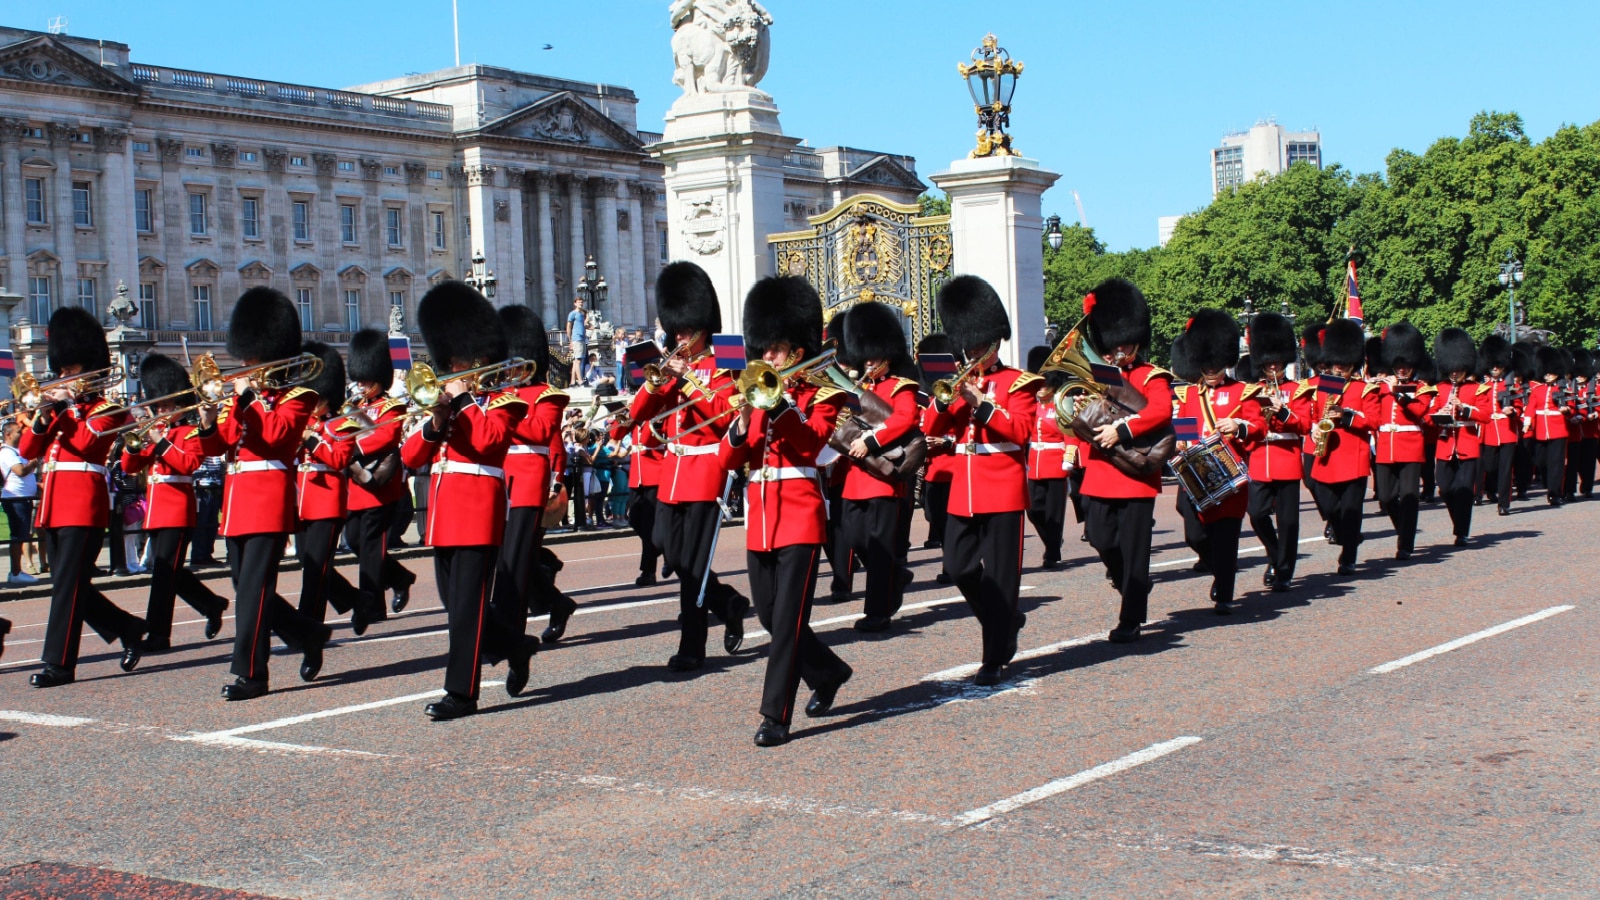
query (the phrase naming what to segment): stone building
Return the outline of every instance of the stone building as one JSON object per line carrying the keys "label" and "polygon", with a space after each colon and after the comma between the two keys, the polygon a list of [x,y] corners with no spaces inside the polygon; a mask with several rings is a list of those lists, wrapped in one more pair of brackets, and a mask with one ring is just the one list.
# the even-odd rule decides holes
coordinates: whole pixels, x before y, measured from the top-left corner
{"label": "stone building", "polygon": [[[10,317],[38,322],[63,303],[104,309],[121,282],[141,311],[134,323],[160,345],[219,350],[234,297],[255,284],[277,287],[297,303],[307,335],[338,344],[359,326],[385,327],[396,305],[413,328],[415,303],[433,282],[469,275],[473,253],[481,250],[498,280],[497,302],[528,302],[555,328],[564,317],[590,256],[611,288],[604,316],[619,325],[648,326],[654,319],[653,281],[667,254],[663,169],[646,149],[661,136],[638,127],[637,98],[626,88],[471,65],[336,90],[132,62],[127,44],[0,27],[0,286],[24,297]],[[820,149],[795,147],[784,170],[785,214],[792,228],[853,194],[869,191],[908,203],[925,189],[909,157],[839,147]]]}

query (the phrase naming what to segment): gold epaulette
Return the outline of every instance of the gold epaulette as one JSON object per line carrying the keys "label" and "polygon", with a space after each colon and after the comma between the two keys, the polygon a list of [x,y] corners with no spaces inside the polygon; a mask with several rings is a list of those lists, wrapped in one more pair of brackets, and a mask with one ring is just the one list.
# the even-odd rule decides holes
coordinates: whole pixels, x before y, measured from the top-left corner
{"label": "gold epaulette", "polygon": [[176,434],[171,436],[185,441],[197,439],[199,435],[200,430],[198,426],[188,426],[188,433],[180,436]]}
{"label": "gold epaulette", "polygon": [[1381,387],[1381,383],[1377,382],[1369,382],[1364,385],[1362,396],[1365,396],[1377,390]]}
{"label": "gold epaulette", "polygon": [[845,392],[838,388],[826,386],[823,386],[818,388],[812,399],[813,404],[827,401],[837,396],[843,395]]}
{"label": "gold epaulette", "polygon": [[114,411],[120,410],[122,408],[106,399],[102,399],[98,404],[91,408],[88,414],[91,417],[96,417],[109,408]]}
{"label": "gold epaulette", "polygon": [[565,392],[559,389],[553,387],[549,387],[539,395],[536,402],[542,402],[548,399],[552,399],[561,398],[570,401],[570,396]]}
{"label": "gold epaulette", "polygon": [[1438,395],[1438,386],[1431,384],[1425,384],[1420,386],[1416,391],[1417,396]]}
{"label": "gold epaulette", "polygon": [[332,430],[336,432],[352,432],[361,430],[363,426],[349,417],[341,417],[338,424],[334,426]]}
{"label": "gold epaulette", "polygon": [[1175,375],[1170,371],[1156,366],[1152,366],[1150,373],[1147,374],[1145,382],[1147,384],[1151,378],[1160,377],[1165,377],[1170,381],[1175,379]]}
{"label": "gold epaulette", "polygon": [[301,386],[296,386],[288,390],[282,397],[280,402],[285,402],[307,394],[315,396],[315,393],[308,388]]}
{"label": "gold epaulette", "polygon": [[1299,399],[1315,392],[1317,387],[1309,378],[1301,383],[1293,395],[1293,399]]}
{"label": "gold epaulette", "polygon": [[1187,404],[1190,391],[1193,385],[1178,385],[1173,388],[1174,394],[1179,404]]}
{"label": "gold epaulette", "polygon": [[1263,388],[1258,384],[1244,384],[1240,402],[1251,399],[1259,394]]}
{"label": "gold epaulette", "polygon": [[920,387],[919,383],[914,380],[902,377],[895,377],[893,386],[890,392],[891,397],[896,394],[905,389],[916,389]]}
{"label": "gold epaulette", "polygon": [[389,398],[379,403],[375,411],[378,416],[398,408],[403,408],[407,406],[406,401],[394,398]]}
{"label": "gold epaulette", "polygon": [[1040,375],[1028,372],[1020,372],[1018,376],[1011,384],[1009,391],[1014,393],[1026,390],[1038,390],[1036,383],[1042,383],[1043,379]]}
{"label": "gold epaulette", "polygon": [[506,392],[498,395],[487,404],[486,409],[491,410],[507,406],[513,404],[518,404],[527,405],[525,401],[511,392]]}

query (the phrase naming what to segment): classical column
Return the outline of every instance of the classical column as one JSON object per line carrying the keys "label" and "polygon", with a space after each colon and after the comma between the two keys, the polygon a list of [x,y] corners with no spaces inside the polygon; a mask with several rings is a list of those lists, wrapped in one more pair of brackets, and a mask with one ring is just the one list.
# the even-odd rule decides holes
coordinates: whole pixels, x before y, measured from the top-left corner
{"label": "classical column", "polygon": [[491,165],[469,164],[465,168],[468,190],[468,205],[471,236],[470,246],[465,248],[468,264],[476,252],[482,251],[487,259],[486,265],[493,270],[503,262],[492,257],[496,252],[493,213],[493,189],[495,168]]}
{"label": "classical column", "polygon": [[524,227],[523,195],[525,186],[525,171],[518,167],[506,167],[508,194],[508,226],[500,231],[505,250],[504,272],[499,276],[501,285],[509,290],[503,302],[524,304],[532,308],[537,308],[531,300],[527,272],[527,242]]}
{"label": "classical column", "polygon": [[562,298],[557,309],[563,309],[569,306],[572,298],[576,293],[577,285],[583,281],[585,274],[584,264],[586,260],[583,213],[584,208],[583,195],[583,178],[570,174],[567,178],[568,199],[567,208],[571,237],[569,296]]}
{"label": "classical column", "polygon": [[551,205],[550,192],[555,180],[552,173],[541,171],[534,173],[536,193],[536,207],[539,281],[543,320],[547,328],[553,328],[559,309],[555,288],[554,247],[554,236],[551,221]]}
{"label": "classical column", "polygon": [[618,251],[618,225],[616,193],[619,182],[616,178],[604,177],[596,180],[597,258],[598,272],[613,286],[610,291],[612,309],[604,316],[618,323],[630,321],[631,310],[621,289],[622,267]]}
{"label": "classical column", "polygon": [[[78,130],[70,125],[54,123],[46,128],[56,167],[54,174],[56,193],[54,201],[55,253],[60,259],[60,275],[56,308],[61,308],[69,303],[76,304],[78,272],[75,241],[72,183],[71,142]],[[102,314],[102,310],[91,310],[99,318]]]}
{"label": "classical column", "polygon": [[631,321],[638,326],[653,327],[653,317],[647,316],[645,286],[648,277],[645,265],[645,236],[647,224],[644,218],[642,200],[649,189],[637,181],[628,184],[628,207],[631,260],[631,275],[628,300],[632,303]]}
{"label": "classical column", "polygon": [[[2,176],[4,213],[5,251],[7,259],[6,282],[3,286],[13,293],[26,294],[26,269],[25,214],[22,177],[20,161],[20,141],[25,132],[26,123],[19,119],[0,119],[0,165],[4,166]],[[31,312],[23,310],[31,318]]]}
{"label": "classical column", "polygon": [[160,246],[164,255],[163,284],[160,295],[164,309],[157,313],[161,322],[181,321],[192,324],[184,265],[186,258],[182,250],[186,245],[187,208],[181,178],[182,140],[175,138],[157,138],[157,145],[161,159],[161,188],[158,196],[159,208]]}
{"label": "classical column", "polygon": [[125,130],[95,129],[96,148],[102,155],[104,164],[99,193],[102,219],[97,226],[106,249],[108,264],[106,283],[100,287],[108,296],[100,298],[108,302],[119,281],[127,284],[133,297],[137,298],[139,275],[137,268],[137,233],[132,204],[134,192],[133,165]]}

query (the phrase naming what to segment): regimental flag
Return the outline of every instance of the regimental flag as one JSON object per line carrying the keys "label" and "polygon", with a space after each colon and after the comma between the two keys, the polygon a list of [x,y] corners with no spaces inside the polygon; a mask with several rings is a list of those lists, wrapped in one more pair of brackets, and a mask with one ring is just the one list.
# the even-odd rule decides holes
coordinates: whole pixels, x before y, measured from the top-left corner
{"label": "regimental flag", "polygon": [[663,355],[662,350],[653,339],[629,345],[624,352],[624,360],[628,365],[628,372],[631,379],[635,382],[641,382],[646,378],[642,366],[661,359]]}
{"label": "regimental flag", "polygon": [[16,374],[16,368],[14,354],[10,349],[0,350],[0,377],[9,378],[14,378]]}
{"label": "regimental flag", "polygon": [[713,334],[712,341],[715,367],[735,371],[743,371],[747,365],[746,349],[743,334]]}
{"label": "regimental flag", "polygon": [[1119,368],[1112,365],[1095,363],[1091,363],[1091,372],[1096,382],[1111,387],[1118,387],[1123,385],[1123,379]]}
{"label": "regimental flag", "polygon": [[403,335],[397,336],[391,335],[388,339],[389,349],[393,369],[409,371],[412,367],[413,359],[409,337]]}
{"label": "regimental flag", "polygon": [[1342,395],[1348,383],[1348,379],[1329,374],[1322,374],[1317,377],[1317,389],[1319,393],[1335,395]]}
{"label": "regimental flag", "polygon": [[1200,419],[1193,417],[1175,417],[1171,420],[1176,440],[1192,442],[1201,440]]}
{"label": "regimental flag", "polygon": [[941,353],[926,353],[918,356],[918,363],[927,378],[935,381],[955,376],[957,370],[956,358],[951,354]]}
{"label": "regimental flag", "polygon": [[1358,283],[1357,269],[1355,261],[1352,257],[1347,263],[1347,308],[1345,317],[1358,323],[1363,323],[1363,313]]}

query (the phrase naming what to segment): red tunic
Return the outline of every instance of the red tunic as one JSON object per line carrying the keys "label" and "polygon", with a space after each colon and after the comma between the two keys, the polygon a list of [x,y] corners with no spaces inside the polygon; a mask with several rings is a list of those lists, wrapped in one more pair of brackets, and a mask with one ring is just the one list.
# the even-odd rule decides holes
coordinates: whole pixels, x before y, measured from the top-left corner
{"label": "red tunic", "polygon": [[1568,437],[1567,417],[1571,411],[1568,405],[1557,406],[1555,397],[1559,390],[1559,384],[1540,382],[1532,385],[1525,410],[1523,429],[1525,434],[1531,435],[1537,440],[1564,440]]}
{"label": "red tunic", "polygon": [[145,525],[146,530],[193,527],[196,522],[196,502],[192,477],[204,462],[198,426],[183,424],[169,429],[158,426],[152,429],[148,439],[139,451],[124,449],[122,464],[125,471],[131,474],[148,468]]}
{"label": "red tunic", "polygon": [[301,521],[344,519],[348,512],[349,480],[345,471],[355,454],[355,441],[334,439],[336,432],[352,432],[359,429],[359,424],[339,416],[313,423],[314,434],[303,442],[296,459],[296,484],[298,493],[297,514]]}
{"label": "red tunic", "polygon": [[[1243,422],[1237,437],[1223,437],[1224,442],[1243,460],[1243,443],[1268,432],[1260,411],[1259,385],[1247,385],[1229,378],[1216,388],[1206,388],[1201,385],[1188,385],[1176,388],[1177,416],[1198,419],[1202,439],[1218,432],[1217,423],[1225,419],[1237,419]],[[1223,519],[1242,519],[1247,511],[1248,492],[1240,489],[1218,504],[1200,513],[1200,520],[1207,523]]]}
{"label": "red tunic", "polygon": [[1311,479],[1326,484],[1335,484],[1367,477],[1371,474],[1371,451],[1369,439],[1379,413],[1379,396],[1378,385],[1352,379],[1338,397],[1318,391],[1313,398],[1311,422],[1313,427],[1324,415],[1328,406],[1337,405],[1352,411],[1351,424],[1338,426],[1329,439],[1329,451],[1326,456],[1313,462]]}
{"label": "red tunic", "polygon": [[[358,457],[369,462],[399,449],[407,406],[403,400],[381,397],[376,401],[366,405],[363,410],[368,419],[378,427],[354,442],[351,459]],[[347,502],[350,512],[375,508],[399,501],[406,492],[406,479],[397,474],[378,488],[356,482],[350,482]]]}
{"label": "red tunic", "polygon": [[527,412],[527,404],[510,391],[489,395],[481,404],[469,392],[453,399],[446,434],[434,433],[431,417],[405,440],[401,448],[401,462],[411,469],[431,466],[426,540],[433,547],[502,545],[507,507],[504,473],[505,459],[517,424]]}
{"label": "red tunic", "polygon": [[844,396],[838,389],[803,384],[794,391],[793,402],[776,411],[753,410],[749,430],[736,444],[731,431],[720,444],[719,463],[730,471],[749,464],[750,476],[746,492],[745,513],[748,550],[763,552],[794,545],[821,545],[826,538],[827,516],[817,461],[835,427]]}
{"label": "red tunic", "polygon": [[1413,390],[1409,397],[1394,392],[1386,382],[1378,383],[1378,409],[1375,426],[1375,461],[1381,464],[1397,464],[1422,463],[1425,459],[1425,442],[1424,427],[1436,391],[1434,386],[1408,381]]}
{"label": "red tunic", "polygon": [[926,482],[951,482],[955,471],[954,434],[947,428],[935,431],[933,427],[939,413],[932,402],[920,412],[920,427],[927,438],[928,446],[928,459],[925,477]]}
{"label": "red tunic", "polygon": [[1027,476],[1030,481],[1066,479],[1067,473],[1065,462],[1068,452],[1067,438],[1061,431],[1056,420],[1053,404],[1042,403],[1037,405],[1034,433],[1034,439],[1028,446]]}
{"label": "red tunic", "polygon": [[649,428],[635,413],[648,398],[643,390],[635,393],[626,419],[614,417],[608,429],[608,434],[613,440],[621,441],[624,436],[631,436],[629,474],[629,489],[657,487],[660,482],[664,445],[651,434]]}
{"label": "red tunic", "polygon": [[[1298,481],[1303,477],[1302,443],[1307,429],[1315,387],[1309,383],[1303,384],[1285,380],[1276,386],[1282,398],[1273,398],[1269,392],[1274,388],[1268,383],[1258,384],[1259,390],[1251,399],[1257,403],[1256,415],[1260,418],[1265,431],[1253,430],[1244,442],[1250,477],[1255,482]],[[1284,415],[1268,421],[1267,410],[1277,400],[1287,398],[1283,405]]]}
{"label": "red tunic", "polygon": [[1443,413],[1452,397],[1459,396],[1460,410],[1456,416],[1459,426],[1441,428],[1436,451],[1436,459],[1476,459],[1480,457],[1480,428],[1490,421],[1492,392],[1475,382],[1464,382],[1459,385],[1446,381],[1440,383],[1430,413]]}
{"label": "red tunic", "polygon": [[205,456],[228,456],[223,502],[221,534],[226,537],[260,534],[287,534],[296,531],[296,501],[293,466],[307,424],[319,398],[309,389],[297,387],[284,391],[273,390],[251,391],[225,399],[219,411],[215,428],[210,433],[200,433]]}
{"label": "red tunic", "polygon": [[646,422],[653,416],[692,399],[696,401],[666,419],[660,429],[668,440],[661,470],[658,500],[667,503],[707,502],[721,499],[728,474],[716,457],[722,438],[732,418],[724,414],[716,423],[679,438],[684,431],[732,408],[729,401],[735,391],[733,376],[726,370],[717,369],[707,376],[703,370],[696,372],[705,388],[703,392],[692,387],[682,378],[653,389],[647,384],[638,391],[646,398],[640,403],[636,397],[635,421]]}
{"label": "red tunic", "polygon": [[1486,399],[1490,413],[1490,420],[1488,426],[1482,429],[1482,444],[1486,446],[1498,446],[1513,445],[1517,442],[1518,424],[1520,420],[1521,401],[1513,401],[1508,405],[1501,399],[1509,393],[1506,383],[1500,379],[1494,379],[1480,386],[1480,397]]}
{"label": "red tunic", "polygon": [[37,412],[32,426],[22,429],[17,451],[25,458],[45,460],[39,470],[36,524],[41,528],[82,527],[105,528],[109,521],[109,499],[106,464],[116,437],[104,433],[127,422],[128,417],[122,408],[97,397],[83,397],[58,412],[48,405]]}
{"label": "red tunic", "polygon": [[551,486],[550,447],[552,440],[560,437],[562,415],[570,399],[569,395],[546,384],[537,384],[514,389],[515,395],[525,403],[528,411],[517,424],[505,460],[510,506],[514,508],[542,507],[546,504]]}
{"label": "red tunic", "polygon": [[937,413],[932,424],[936,432],[950,431],[956,435],[954,471],[948,509],[949,514],[966,517],[981,514],[1027,510],[1029,505],[1025,448],[1033,438],[1037,407],[1036,392],[1043,380],[1036,375],[997,364],[975,379],[979,390],[986,399],[974,410],[959,392],[947,408]]}
{"label": "red tunic", "polygon": [[[1138,413],[1123,419],[1120,428],[1123,442],[1152,433],[1170,425],[1173,405],[1171,374],[1146,362],[1141,361],[1122,371],[1122,377],[1146,397],[1146,406]],[[1083,495],[1108,499],[1136,499],[1153,498],[1161,494],[1161,476],[1159,472],[1144,478],[1138,478],[1125,474],[1111,463],[1109,453],[1096,444],[1089,442],[1089,452],[1082,491]]]}
{"label": "red tunic", "polygon": [[[872,392],[892,405],[892,412],[885,422],[863,437],[870,453],[877,453],[887,446],[892,446],[918,426],[917,382],[904,378],[890,377],[878,381],[871,386]],[[845,500],[862,500],[901,496],[908,488],[905,481],[899,478],[886,480],[864,467],[851,464],[847,469],[842,496]]]}

